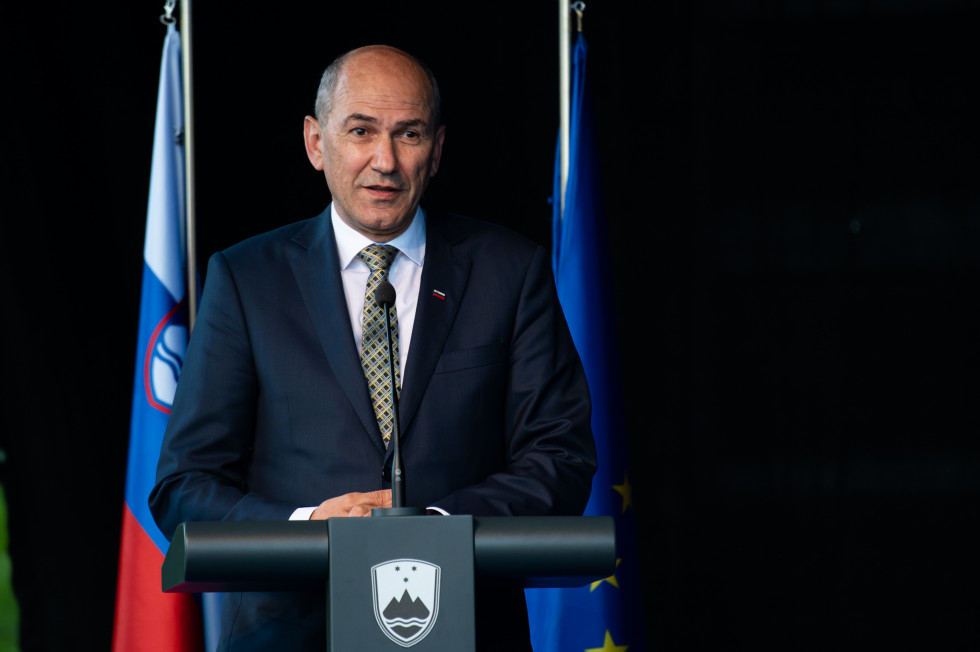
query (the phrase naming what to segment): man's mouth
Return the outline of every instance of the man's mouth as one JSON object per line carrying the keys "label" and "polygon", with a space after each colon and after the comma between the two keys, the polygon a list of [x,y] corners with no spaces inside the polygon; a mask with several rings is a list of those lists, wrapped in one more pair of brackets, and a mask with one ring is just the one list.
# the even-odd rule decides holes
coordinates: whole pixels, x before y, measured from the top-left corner
{"label": "man's mouth", "polygon": [[399,187],[384,185],[371,185],[363,187],[371,193],[376,196],[389,198],[392,197],[401,191]]}

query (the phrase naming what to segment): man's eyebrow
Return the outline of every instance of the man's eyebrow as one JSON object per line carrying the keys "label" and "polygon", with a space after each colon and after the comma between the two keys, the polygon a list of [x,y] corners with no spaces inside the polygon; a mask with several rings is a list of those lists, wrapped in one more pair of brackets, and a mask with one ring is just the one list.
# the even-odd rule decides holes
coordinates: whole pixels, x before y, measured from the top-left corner
{"label": "man's eyebrow", "polygon": [[424,120],[419,118],[414,118],[416,119],[412,119],[399,122],[396,124],[396,128],[400,129],[411,128],[411,127],[424,129],[428,127],[428,123]]}
{"label": "man's eyebrow", "polygon": [[377,123],[377,119],[372,116],[367,115],[359,113],[353,113],[348,115],[344,121],[344,125],[354,122],[360,122]]}
{"label": "man's eyebrow", "polygon": [[[395,123],[395,130],[399,130],[413,128],[424,130],[428,129],[428,122],[420,118],[415,118]],[[363,122],[371,124],[378,124],[377,118],[369,115],[358,113],[351,113],[344,121],[345,126],[353,122]]]}

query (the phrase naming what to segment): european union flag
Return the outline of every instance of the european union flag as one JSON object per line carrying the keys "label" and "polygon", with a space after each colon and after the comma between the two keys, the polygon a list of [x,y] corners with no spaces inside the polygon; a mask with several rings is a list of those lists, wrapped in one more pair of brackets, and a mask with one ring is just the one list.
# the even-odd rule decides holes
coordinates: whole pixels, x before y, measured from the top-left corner
{"label": "european union flag", "polygon": [[585,515],[610,515],[615,518],[617,537],[617,565],[614,575],[584,587],[572,589],[538,589],[526,591],[533,646],[536,652],[627,652],[640,652],[646,649],[644,632],[635,520],[632,506],[625,421],[610,267],[611,250],[608,241],[598,168],[598,159],[586,71],[587,44],[580,33],[574,50],[568,180],[562,216],[558,162],[556,157],[553,226],[553,268],[559,298],[588,379],[593,404],[592,423],[599,463]]}

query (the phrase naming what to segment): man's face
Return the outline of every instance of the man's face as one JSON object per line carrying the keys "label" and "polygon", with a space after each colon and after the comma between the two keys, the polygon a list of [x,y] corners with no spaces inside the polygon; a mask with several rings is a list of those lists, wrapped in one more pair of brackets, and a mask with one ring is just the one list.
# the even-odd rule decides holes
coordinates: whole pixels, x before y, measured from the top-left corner
{"label": "man's face", "polygon": [[389,241],[408,228],[429,180],[438,170],[445,130],[430,123],[431,91],[424,72],[412,61],[395,50],[369,49],[354,56],[341,71],[333,96],[332,106],[322,130],[314,118],[307,116],[305,130],[308,156],[315,168],[322,169],[339,215],[349,226],[375,241]]}

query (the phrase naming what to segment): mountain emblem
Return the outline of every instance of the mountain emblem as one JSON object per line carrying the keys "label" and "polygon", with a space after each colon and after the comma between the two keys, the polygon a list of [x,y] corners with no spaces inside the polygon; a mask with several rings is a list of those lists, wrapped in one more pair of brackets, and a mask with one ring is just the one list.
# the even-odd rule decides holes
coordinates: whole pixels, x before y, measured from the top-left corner
{"label": "mountain emblem", "polygon": [[435,623],[438,613],[441,568],[437,565],[414,559],[397,559],[373,566],[371,570],[375,617],[381,629],[389,639],[403,647],[410,647],[422,640],[431,630]]}

